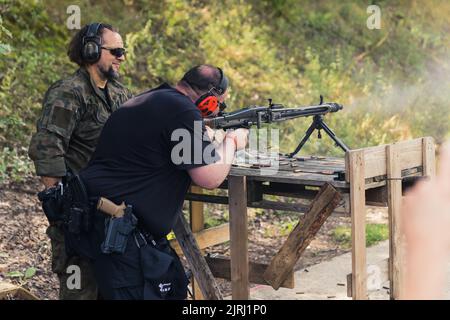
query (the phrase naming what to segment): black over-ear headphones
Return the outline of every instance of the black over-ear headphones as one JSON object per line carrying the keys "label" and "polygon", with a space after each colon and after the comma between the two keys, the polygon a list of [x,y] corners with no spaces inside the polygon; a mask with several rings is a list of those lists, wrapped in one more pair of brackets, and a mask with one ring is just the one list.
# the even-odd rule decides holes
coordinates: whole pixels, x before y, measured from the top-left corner
{"label": "black over-ear headphones", "polygon": [[199,108],[201,112],[203,117],[207,117],[211,115],[219,107],[221,112],[226,108],[226,104],[223,102],[219,102],[218,97],[224,94],[228,86],[228,80],[221,69],[217,68],[220,73],[220,78],[219,85],[215,86],[211,83],[209,90],[204,94],[197,99],[195,103],[198,108]]}
{"label": "black over-ear headphones", "polygon": [[97,62],[100,58],[101,54],[101,42],[102,42],[101,38],[98,34],[99,29],[103,25],[100,23],[91,23],[88,27],[86,32],[82,40],[82,51],[81,53],[83,61],[85,61],[89,63],[93,63]]}

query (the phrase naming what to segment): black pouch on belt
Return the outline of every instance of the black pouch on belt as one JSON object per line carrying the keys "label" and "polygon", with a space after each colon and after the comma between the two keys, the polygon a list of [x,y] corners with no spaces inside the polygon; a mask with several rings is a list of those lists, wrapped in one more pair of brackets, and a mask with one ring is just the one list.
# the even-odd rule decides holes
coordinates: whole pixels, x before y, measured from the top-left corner
{"label": "black pouch on belt", "polygon": [[38,198],[42,204],[42,208],[47,218],[50,223],[64,220],[63,205],[63,185],[64,184],[60,183],[53,187],[44,190],[38,193]]}
{"label": "black pouch on belt", "polygon": [[69,232],[75,234],[79,234],[83,231],[87,233],[90,229],[92,224],[92,211],[89,202],[87,193],[83,183],[78,175],[72,175],[67,177],[67,183],[64,201],[64,210],[66,213],[66,224]]}
{"label": "black pouch on belt", "polygon": [[189,281],[179,258],[166,239],[162,239],[156,244],[147,243],[149,244],[139,247],[141,256],[141,266],[145,282],[144,287],[144,300],[183,300],[187,298],[187,288]]}

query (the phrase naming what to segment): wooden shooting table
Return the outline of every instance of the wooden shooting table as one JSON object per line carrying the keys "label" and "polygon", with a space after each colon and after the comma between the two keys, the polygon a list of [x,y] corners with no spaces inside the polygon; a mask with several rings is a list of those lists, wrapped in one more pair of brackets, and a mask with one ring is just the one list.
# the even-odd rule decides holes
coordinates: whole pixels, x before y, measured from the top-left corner
{"label": "wooden shooting table", "polygon": [[[348,151],[344,158],[299,156],[292,159],[280,158],[276,174],[268,167],[256,165],[238,165],[233,167],[227,179],[221,188],[228,190],[228,196],[204,195],[199,187],[193,187],[186,199],[191,201],[191,227],[196,236],[201,249],[230,239],[230,260],[228,264],[228,276],[232,284],[232,299],[249,299],[249,281],[270,284],[276,289],[282,286],[293,288],[293,266],[326,219],[331,213],[351,215],[352,251],[352,273],[347,278],[348,294],[355,299],[367,299],[367,276],[365,231],[366,215],[366,205],[387,206],[389,214],[389,233],[390,247],[389,258],[385,263],[389,265],[387,277],[390,281],[390,294],[393,299],[398,298],[401,290],[403,245],[399,229],[402,190],[414,177],[435,175],[435,152],[432,138],[427,137],[391,144]],[[296,227],[270,265],[264,267],[248,261],[248,236],[247,207],[302,212],[302,225]],[[202,203],[217,203],[229,206],[229,225],[218,227],[209,234],[214,240],[198,240],[209,230],[203,230],[203,218]],[[283,202],[264,199],[266,195],[286,197],[296,201]],[[216,267],[208,261],[214,276],[220,273]],[[259,268],[259,275],[251,275],[252,271],[256,273]],[[340,193],[337,198],[331,191]],[[200,296],[197,288],[196,300]]]}

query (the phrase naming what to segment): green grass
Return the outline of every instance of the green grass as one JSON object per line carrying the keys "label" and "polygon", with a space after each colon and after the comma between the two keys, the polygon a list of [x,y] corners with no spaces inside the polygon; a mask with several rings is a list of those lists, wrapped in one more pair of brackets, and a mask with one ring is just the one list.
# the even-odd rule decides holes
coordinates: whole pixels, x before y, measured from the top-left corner
{"label": "green grass", "polygon": [[280,233],[281,236],[288,236],[292,231],[298,223],[298,220],[290,220],[281,224]]}
{"label": "green grass", "polygon": [[[387,240],[389,236],[389,232],[388,225],[384,224],[366,224],[366,246],[371,246],[383,240]],[[332,235],[335,241],[345,248],[351,248],[351,227],[338,227],[333,230]]]}
{"label": "green grass", "polygon": [[23,147],[18,150],[5,147],[0,151],[0,183],[2,183],[9,180],[19,182],[24,180],[28,177],[32,175],[33,167],[31,160],[27,157],[26,153],[26,149]]}
{"label": "green grass", "polygon": [[210,228],[218,226],[228,222],[229,221],[228,214],[224,214],[221,216],[214,216],[208,213],[210,212],[206,211],[205,214],[204,227],[206,228]]}

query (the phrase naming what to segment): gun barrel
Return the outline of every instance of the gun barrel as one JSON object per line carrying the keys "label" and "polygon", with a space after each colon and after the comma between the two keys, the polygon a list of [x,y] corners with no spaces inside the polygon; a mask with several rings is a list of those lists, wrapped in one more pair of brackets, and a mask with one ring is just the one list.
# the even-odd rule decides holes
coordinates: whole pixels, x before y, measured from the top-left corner
{"label": "gun barrel", "polygon": [[324,115],[330,112],[336,112],[344,108],[336,103],[328,103],[316,106],[311,106],[300,108],[289,108],[278,110],[276,110],[280,113],[278,118],[272,119],[275,121],[279,121],[286,120],[292,118],[304,116]]}

